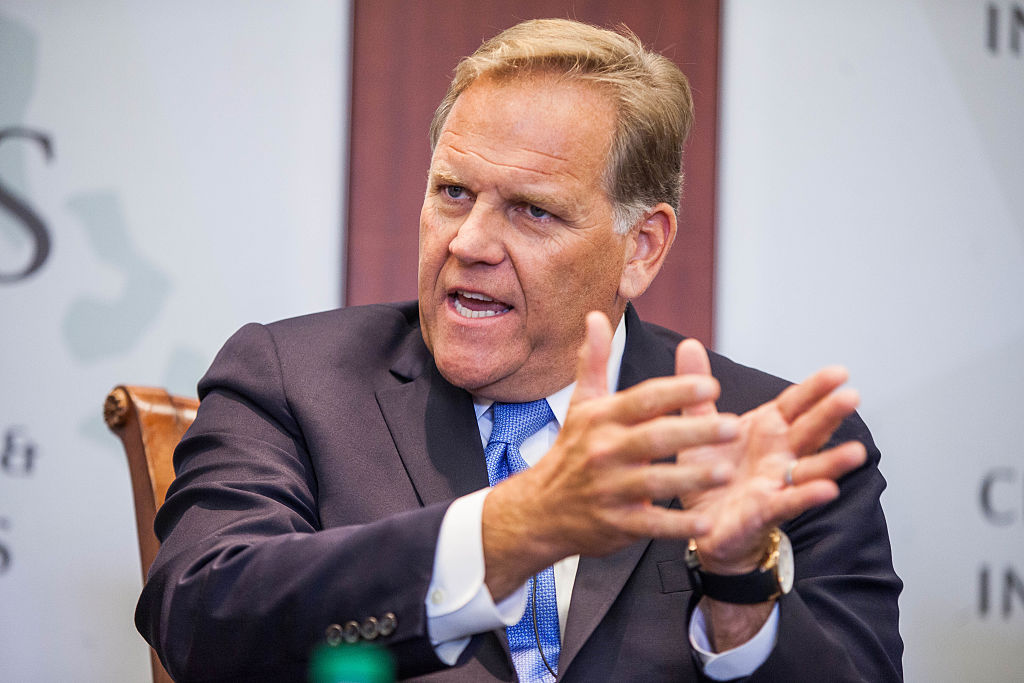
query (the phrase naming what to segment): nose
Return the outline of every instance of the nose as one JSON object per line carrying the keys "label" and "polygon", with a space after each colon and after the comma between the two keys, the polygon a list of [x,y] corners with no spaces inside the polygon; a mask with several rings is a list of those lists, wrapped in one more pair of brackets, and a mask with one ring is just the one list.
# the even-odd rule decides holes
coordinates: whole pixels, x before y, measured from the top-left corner
{"label": "nose", "polygon": [[460,261],[466,264],[476,264],[497,265],[505,259],[504,232],[504,223],[501,214],[481,201],[476,201],[449,244],[449,252]]}

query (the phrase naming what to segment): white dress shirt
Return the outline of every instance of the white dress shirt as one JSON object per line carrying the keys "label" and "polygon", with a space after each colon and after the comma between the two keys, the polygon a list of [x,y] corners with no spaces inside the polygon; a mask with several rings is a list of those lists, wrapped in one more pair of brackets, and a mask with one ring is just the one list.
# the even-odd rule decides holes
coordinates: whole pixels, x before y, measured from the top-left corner
{"label": "white dress shirt", "polygon": [[[429,633],[439,659],[453,665],[474,634],[502,628],[517,623],[525,612],[526,598],[525,584],[500,603],[495,604],[484,582],[484,563],[482,543],[482,511],[484,500],[490,489],[485,488],[455,500],[446,513],[439,534],[431,582],[426,601]],[[706,675],[715,680],[725,680],[750,674],[767,659],[776,641],[779,608],[776,604],[769,619],[756,636],[737,648],[721,653],[712,653],[701,609],[695,610],[690,625],[690,644],[704,664]],[[556,419],[523,442],[519,450],[526,463],[531,466],[547,453],[556,440],[560,425],[564,424],[575,382],[546,398]],[[570,556],[554,564],[554,569],[560,632],[563,637],[579,556]],[[624,316],[614,333],[608,367],[608,387],[617,387],[626,334]],[[473,399],[482,442],[485,448],[493,425],[490,400]]]}

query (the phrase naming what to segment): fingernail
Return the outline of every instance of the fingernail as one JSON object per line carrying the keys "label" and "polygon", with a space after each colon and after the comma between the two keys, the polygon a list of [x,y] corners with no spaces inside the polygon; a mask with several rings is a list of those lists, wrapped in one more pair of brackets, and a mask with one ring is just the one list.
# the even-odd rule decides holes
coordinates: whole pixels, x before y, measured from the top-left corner
{"label": "fingernail", "polygon": [[695,398],[699,400],[704,400],[711,399],[716,394],[717,385],[715,381],[710,378],[701,378],[697,380],[695,387]]}
{"label": "fingernail", "polygon": [[711,475],[714,483],[726,483],[732,478],[733,468],[731,465],[724,463],[720,463],[713,468]]}
{"label": "fingernail", "polygon": [[701,536],[707,534],[711,529],[711,524],[709,518],[701,516],[695,519],[694,522],[694,536]]}
{"label": "fingernail", "polygon": [[731,439],[738,435],[739,429],[739,420],[735,417],[722,417],[719,423],[718,430],[719,436],[723,439]]}

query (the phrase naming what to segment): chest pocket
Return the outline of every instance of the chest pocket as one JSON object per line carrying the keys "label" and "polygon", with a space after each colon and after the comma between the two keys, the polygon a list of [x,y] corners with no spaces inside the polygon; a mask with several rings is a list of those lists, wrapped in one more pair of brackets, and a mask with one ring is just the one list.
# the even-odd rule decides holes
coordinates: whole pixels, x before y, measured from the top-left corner
{"label": "chest pocket", "polygon": [[660,579],[662,593],[669,593],[693,590],[693,589],[684,559],[675,559],[658,562],[657,566]]}

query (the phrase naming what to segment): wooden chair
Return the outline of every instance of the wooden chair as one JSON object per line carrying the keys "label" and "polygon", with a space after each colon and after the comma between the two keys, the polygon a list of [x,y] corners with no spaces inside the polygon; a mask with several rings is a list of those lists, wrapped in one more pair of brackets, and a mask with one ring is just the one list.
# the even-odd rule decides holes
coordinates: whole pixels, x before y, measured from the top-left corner
{"label": "wooden chair", "polygon": [[[106,398],[104,406],[104,417],[108,426],[122,441],[128,461],[133,493],[143,581],[160,547],[153,528],[156,511],[164,501],[168,487],[174,478],[173,451],[184,433],[194,420],[198,406],[198,399],[172,395],[162,388],[122,385],[113,389]],[[154,683],[169,683],[173,680],[164,669],[155,652],[151,648],[150,652]]]}

